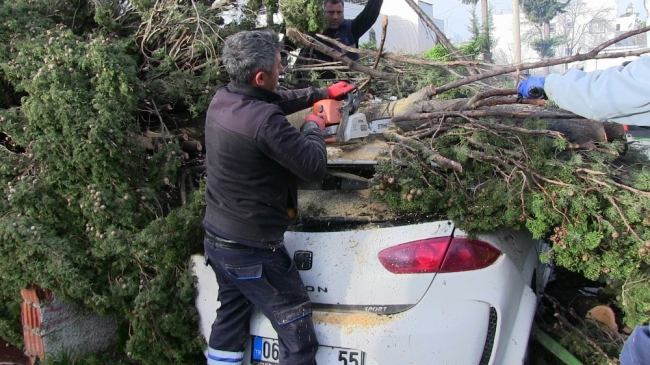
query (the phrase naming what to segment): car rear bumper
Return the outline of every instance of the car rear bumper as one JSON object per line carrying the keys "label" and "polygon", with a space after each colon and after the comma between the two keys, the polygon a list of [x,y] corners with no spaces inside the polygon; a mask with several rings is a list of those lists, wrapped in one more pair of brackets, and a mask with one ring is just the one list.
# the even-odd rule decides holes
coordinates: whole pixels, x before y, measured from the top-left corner
{"label": "car rear bumper", "polygon": [[[404,312],[385,316],[369,313],[344,313],[315,311],[313,316],[319,343],[323,346],[330,346],[356,349],[365,352],[366,365],[407,364],[457,364],[461,365],[486,364],[521,364],[525,355],[537,300],[535,295],[517,267],[503,254],[496,263],[485,269],[461,273],[438,274],[426,294],[417,305]],[[276,334],[267,319],[259,313],[255,313],[251,321],[251,334],[264,337],[276,338]],[[316,357],[319,365],[338,364],[338,362]],[[468,285],[474,289],[467,290]]]}

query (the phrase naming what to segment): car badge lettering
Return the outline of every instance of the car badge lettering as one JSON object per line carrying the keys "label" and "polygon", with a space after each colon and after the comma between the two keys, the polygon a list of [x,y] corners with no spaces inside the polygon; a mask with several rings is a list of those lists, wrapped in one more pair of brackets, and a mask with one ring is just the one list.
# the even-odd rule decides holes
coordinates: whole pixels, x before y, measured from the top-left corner
{"label": "car badge lettering", "polygon": [[381,313],[385,312],[388,308],[387,306],[366,306],[365,309],[366,312]]}
{"label": "car badge lettering", "polygon": [[316,287],[307,285],[306,287],[305,285],[306,291],[311,292],[321,292],[326,293],[328,292],[328,288],[326,287],[322,287],[318,286]]}

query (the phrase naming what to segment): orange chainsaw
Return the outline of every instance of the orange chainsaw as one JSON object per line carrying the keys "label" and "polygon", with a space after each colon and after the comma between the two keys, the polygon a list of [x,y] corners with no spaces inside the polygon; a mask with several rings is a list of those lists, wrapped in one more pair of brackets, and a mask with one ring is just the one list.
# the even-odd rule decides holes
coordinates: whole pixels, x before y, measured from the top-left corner
{"label": "orange chainsaw", "polygon": [[311,120],[325,126],[324,130],[326,143],[339,143],[346,142],[352,139],[367,137],[371,132],[365,114],[361,113],[357,113],[362,96],[356,87],[354,90],[346,94],[345,99],[340,101],[331,99],[327,99],[316,102],[313,106],[312,114],[308,115],[305,120]]}

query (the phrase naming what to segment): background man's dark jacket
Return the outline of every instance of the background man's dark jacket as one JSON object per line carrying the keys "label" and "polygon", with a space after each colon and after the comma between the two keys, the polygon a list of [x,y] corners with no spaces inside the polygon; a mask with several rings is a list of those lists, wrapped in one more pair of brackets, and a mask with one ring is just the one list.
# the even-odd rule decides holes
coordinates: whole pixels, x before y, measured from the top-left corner
{"label": "background man's dark jacket", "polygon": [[[369,0],[360,14],[354,20],[345,19],[338,29],[326,29],[322,34],[326,36],[337,40],[346,45],[358,48],[359,39],[370,29],[377,19],[384,0]],[[332,62],[333,58],[310,47],[303,47],[300,53],[300,57],[322,60],[326,62]],[[336,77],[333,72],[328,71],[321,74],[321,79],[332,79]],[[354,53],[350,53],[342,52],[348,57],[353,60],[358,60],[358,54]],[[323,42],[340,52],[340,48]],[[305,64],[301,60],[298,64]]]}
{"label": "background man's dark jacket", "polygon": [[215,235],[254,247],[269,248],[281,241],[291,220],[287,213],[287,208],[297,209],[297,178],[317,182],[325,176],[327,165],[326,149],[321,130],[313,129],[300,133],[288,121],[285,115],[307,108],[317,101],[327,98],[327,88],[311,88],[273,92],[247,85],[231,83],[217,91],[208,109],[206,120],[206,156],[207,174],[205,228]]}

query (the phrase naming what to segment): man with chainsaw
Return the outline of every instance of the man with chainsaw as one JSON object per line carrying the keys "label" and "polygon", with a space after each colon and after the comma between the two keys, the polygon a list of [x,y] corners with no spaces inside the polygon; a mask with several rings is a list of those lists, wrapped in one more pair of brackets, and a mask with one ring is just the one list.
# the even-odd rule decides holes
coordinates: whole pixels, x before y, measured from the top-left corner
{"label": "man with chainsaw", "polygon": [[608,69],[585,72],[573,68],[562,74],[552,74],[546,77],[530,77],[518,84],[518,94],[525,98],[548,98],[561,108],[590,119],[601,121],[609,121],[627,125],[650,126],[650,56],[642,56],[624,66],[613,67]]}
{"label": "man with chainsaw", "polygon": [[220,306],[210,334],[207,365],[240,365],[248,336],[249,319],[254,306],[267,316],[278,334],[281,365],[314,365],[318,345],[311,317],[311,303],[293,260],[284,246],[283,235],[297,213],[297,180],[320,181],[326,173],[327,155],[321,127],[315,122],[305,122],[298,132],[287,120],[286,115],[305,108],[322,99],[342,97],[356,87],[345,82],[339,82],[328,87],[278,91],[278,81],[283,70],[280,60],[280,44],[275,33],[263,31],[243,31],[226,38],[221,59],[232,82],[216,92],[207,111],[205,131],[207,177],[204,245],[206,261],[212,268],[217,278]]}
{"label": "man with chainsaw", "polygon": [[[322,34],[328,37],[336,40],[348,46],[359,48],[359,39],[369,30],[376,21],[379,15],[384,0],[369,0],[363,10],[353,20],[344,18],[344,4],[343,0],[325,0],[324,5],[324,10],[326,21],[326,28]],[[305,64],[304,60],[314,59],[326,62],[332,62],[333,58],[311,47],[303,47],[300,53],[298,64]],[[330,71],[326,71],[320,74],[320,79],[332,79],[336,78],[335,72]],[[350,52],[347,53],[343,51],[343,54],[354,61],[358,60],[358,54]],[[336,50],[341,51],[340,47],[324,42],[326,45],[330,46]]]}

